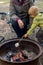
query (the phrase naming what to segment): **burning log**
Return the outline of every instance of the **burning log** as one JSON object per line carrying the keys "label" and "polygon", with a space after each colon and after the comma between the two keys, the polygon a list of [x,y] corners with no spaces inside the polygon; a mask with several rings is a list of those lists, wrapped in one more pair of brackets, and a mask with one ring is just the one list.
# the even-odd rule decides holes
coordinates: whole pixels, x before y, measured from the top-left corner
{"label": "burning log", "polygon": [[26,60],[23,56],[22,52],[20,52],[15,55],[14,56],[14,61],[18,60],[22,61],[26,61]]}
{"label": "burning log", "polygon": [[11,51],[6,54],[6,59],[9,61],[13,62],[18,61],[19,62],[20,60],[20,62],[33,59],[36,55],[35,56],[34,52],[28,52],[27,50],[23,50],[20,52],[15,53],[11,52]]}

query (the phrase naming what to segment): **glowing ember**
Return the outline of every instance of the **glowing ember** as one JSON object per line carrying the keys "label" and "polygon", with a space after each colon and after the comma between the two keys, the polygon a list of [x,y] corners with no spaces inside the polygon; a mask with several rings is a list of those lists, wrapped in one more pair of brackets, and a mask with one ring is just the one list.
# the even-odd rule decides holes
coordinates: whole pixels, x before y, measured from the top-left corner
{"label": "glowing ember", "polygon": [[37,55],[33,52],[28,52],[27,50],[23,50],[20,52],[15,53],[10,51],[11,52],[9,52],[4,56],[3,57],[4,59],[8,61],[15,62],[15,61],[18,62],[20,61],[21,62],[28,60],[31,60]]}

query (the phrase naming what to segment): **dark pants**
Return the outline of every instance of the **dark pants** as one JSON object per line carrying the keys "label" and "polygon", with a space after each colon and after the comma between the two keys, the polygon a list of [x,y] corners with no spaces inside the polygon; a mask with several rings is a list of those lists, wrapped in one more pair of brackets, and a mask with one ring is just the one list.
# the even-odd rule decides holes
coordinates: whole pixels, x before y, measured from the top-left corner
{"label": "dark pants", "polygon": [[43,30],[39,30],[36,35],[37,38],[39,42],[43,45]]}
{"label": "dark pants", "polygon": [[[12,19],[10,21],[12,24],[12,26],[16,33],[19,38],[23,36],[27,31],[27,27],[28,23],[27,22],[27,18],[26,18],[22,19],[22,20],[24,24],[24,28],[22,29],[21,30],[18,24],[18,22],[17,22]],[[28,22],[29,22],[29,21],[28,20]]]}

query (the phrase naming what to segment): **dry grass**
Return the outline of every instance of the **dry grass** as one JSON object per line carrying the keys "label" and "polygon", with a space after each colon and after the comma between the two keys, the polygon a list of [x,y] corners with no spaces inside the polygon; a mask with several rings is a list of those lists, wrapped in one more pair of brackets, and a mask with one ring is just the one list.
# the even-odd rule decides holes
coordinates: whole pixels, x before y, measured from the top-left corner
{"label": "dry grass", "polygon": [[3,1],[5,3],[9,3],[11,1],[9,0],[0,0],[1,3]]}

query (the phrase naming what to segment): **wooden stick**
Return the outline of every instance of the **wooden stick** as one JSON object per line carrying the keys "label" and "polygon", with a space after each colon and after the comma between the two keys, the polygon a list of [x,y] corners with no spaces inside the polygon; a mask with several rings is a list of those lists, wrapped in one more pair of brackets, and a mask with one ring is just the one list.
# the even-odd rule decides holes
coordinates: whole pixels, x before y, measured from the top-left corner
{"label": "wooden stick", "polygon": [[23,35],[19,41],[19,43],[22,41],[23,37]]}

